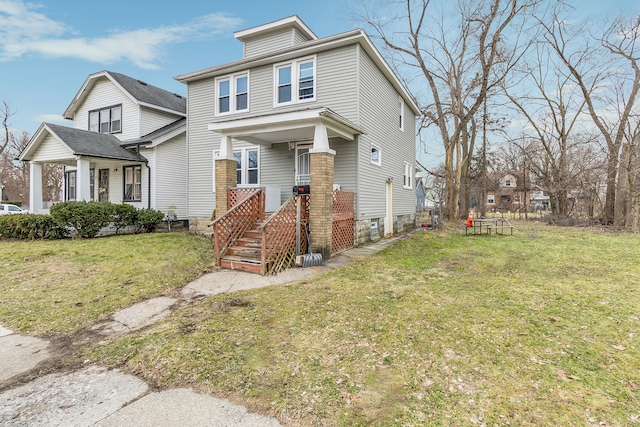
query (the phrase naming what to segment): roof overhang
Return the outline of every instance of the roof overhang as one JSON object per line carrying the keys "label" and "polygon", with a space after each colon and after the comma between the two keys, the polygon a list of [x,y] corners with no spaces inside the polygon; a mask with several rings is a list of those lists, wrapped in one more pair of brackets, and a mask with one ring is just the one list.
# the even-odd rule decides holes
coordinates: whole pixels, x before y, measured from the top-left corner
{"label": "roof overhang", "polygon": [[238,31],[234,33],[234,37],[242,42],[247,39],[261,36],[270,32],[286,28],[294,28],[299,32],[303,34],[310,39],[314,40],[318,38],[313,32],[297,15],[295,15],[269,23],[243,30]]}
{"label": "roof overhang", "polygon": [[327,108],[319,108],[269,115],[259,116],[209,124],[207,129],[234,138],[239,139],[259,145],[270,145],[275,143],[313,140],[316,125],[322,125],[326,126],[328,138],[341,138],[352,142],[357,135],[364,134],[364,130]]}

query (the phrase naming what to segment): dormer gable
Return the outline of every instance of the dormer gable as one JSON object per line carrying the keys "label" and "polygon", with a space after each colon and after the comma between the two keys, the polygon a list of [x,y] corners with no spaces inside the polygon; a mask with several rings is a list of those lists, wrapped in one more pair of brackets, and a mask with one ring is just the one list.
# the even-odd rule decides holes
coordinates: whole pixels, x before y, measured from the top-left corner
{"label": "dormer gable", "polygon": [[505,174],[500,180],[500,187],[503,188],[516,188],[517,186],[517,181],[516,177],[510,174]]}
{"label": "dormer gable", "polygon": [[297,45],[306,42],[319,39],[296,14],[283,19],[244,30],[238,31],[234,33],[234,37],[243,43],[243,58],[249,58],[265,54]]}

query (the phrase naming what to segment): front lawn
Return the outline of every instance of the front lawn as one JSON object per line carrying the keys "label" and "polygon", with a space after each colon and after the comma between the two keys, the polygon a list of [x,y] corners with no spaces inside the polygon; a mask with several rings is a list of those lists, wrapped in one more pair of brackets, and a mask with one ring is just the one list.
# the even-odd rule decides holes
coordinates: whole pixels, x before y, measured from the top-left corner
{"label": "front lawn", "polygon": [[116,311],[145,299],[165,294],[188,283],[210,268],[213,262],[213,249],[211,239],[179,233],[154,233],[150,234],[111,236],[106,238],[45,241],[0,241],[0,324],[18,332],[35,335],[57,335],[68,334],[104,319]]}
{"label": "front lawn", "polygon": [[81,357],[129,371],[160,387],[190,387],[242,403],[291,425],[387,426],[392,425],[507,425],[532,426],[585,425],[633,425],[640,422],[640,247],[638,235],[605,233],[600,231],[520,223],[513,236],[464,236],[463,230],[420,232],[374,256],[299,283],[220,295],[193,303],[166,320],[143,331],[88,348]]}

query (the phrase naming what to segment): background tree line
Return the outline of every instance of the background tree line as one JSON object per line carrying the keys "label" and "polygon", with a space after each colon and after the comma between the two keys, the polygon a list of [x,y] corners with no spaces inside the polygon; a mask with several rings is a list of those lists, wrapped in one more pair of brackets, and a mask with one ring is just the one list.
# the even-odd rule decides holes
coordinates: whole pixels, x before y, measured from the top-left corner
{"label": "background tree line", "polygon": [[444,181],[445,219],[465,218],[472,204],[485,203],[477,189],[487,187],[491,171],[524,171],[549,194],[552,213],[562,216],[573,214],[572,200],[579,196],[590,200],[586,215],[601,218],[604,223],[629,226],[637,231],[640,220],[640,125],[637,102],[640,87],[639,16],[620,16],[593,22],[580,19],[579,1],[535,0],[461,0],[457,2],[433,0],[362,2],[359,18],[383,47],[385,56],[413,93],[422,112],[418,128],[423,150],[429,155],[428,144],[437,141],[442,144],[444,159],[442,166],[428,172]]}

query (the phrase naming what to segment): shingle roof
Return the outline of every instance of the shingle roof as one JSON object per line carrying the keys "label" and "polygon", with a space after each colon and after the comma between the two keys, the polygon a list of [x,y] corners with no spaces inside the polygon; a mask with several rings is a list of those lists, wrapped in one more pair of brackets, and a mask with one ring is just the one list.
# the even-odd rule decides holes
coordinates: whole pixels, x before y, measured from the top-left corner
{"label": "shingle roof", "polygon": [[138,155],[120,146],[120,141],[113,135],[87,131],[69,127],[48,123],[44,123],[48,128],[73,151],[73,155],[130,161],[147,161],[144,157]]}
{"label": "shingle roof", "polygon": [[106,71],[119,84],[136,99],[141,102],[176,111],[186,113],[186,98],[182,96],[165,90],[117,72]]}

